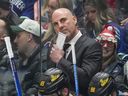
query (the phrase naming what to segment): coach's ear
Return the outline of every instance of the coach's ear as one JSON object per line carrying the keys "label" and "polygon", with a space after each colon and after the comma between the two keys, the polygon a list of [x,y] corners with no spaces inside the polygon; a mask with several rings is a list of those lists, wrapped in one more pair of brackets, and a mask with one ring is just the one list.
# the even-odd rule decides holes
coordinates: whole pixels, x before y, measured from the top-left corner
{"label": "coach's ear", "polygon": [[76,26],[77,24],[77,17],[75,16],[73,16],[73,19],[75,23]]}

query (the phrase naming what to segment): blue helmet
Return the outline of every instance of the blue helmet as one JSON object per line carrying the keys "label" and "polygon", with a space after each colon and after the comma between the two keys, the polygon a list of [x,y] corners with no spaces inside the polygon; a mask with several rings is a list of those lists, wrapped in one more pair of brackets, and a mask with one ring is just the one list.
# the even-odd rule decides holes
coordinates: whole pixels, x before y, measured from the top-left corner
{"label": "blue helmet", "polygon": [[90,82],[88,91],[89,95],[90,96],[108,96],[113,92],[115,84],[114,86],[114,79],[107,73],[102,72],[98,72],[97,74],[93,76],[92,80]]}
{"label": "blue helmet", "polygon": [[65,87],[68,82],[67,76],[59,69],[57,68],[52,68],[48,69],[43,75],[41,80],[40,78],[39,85],[39,93],[45,95],[55,93],[62,88]]}

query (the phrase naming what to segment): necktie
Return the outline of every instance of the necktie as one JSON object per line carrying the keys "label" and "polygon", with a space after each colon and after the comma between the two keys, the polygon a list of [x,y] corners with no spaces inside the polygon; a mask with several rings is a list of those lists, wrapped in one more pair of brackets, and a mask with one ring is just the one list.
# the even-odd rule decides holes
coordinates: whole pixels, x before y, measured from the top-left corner
{"label": "necktie", "polygon": [[68,44],[64,44],[64,48],[63,49],[65,52],[64,57],[67,58],[67,56],[68,50],[67,49],[72,45]]}
{"label": "necktie", "polygon": [[70,46],[70,44],[64,44],[64,46],[63,50],[66,51]]}

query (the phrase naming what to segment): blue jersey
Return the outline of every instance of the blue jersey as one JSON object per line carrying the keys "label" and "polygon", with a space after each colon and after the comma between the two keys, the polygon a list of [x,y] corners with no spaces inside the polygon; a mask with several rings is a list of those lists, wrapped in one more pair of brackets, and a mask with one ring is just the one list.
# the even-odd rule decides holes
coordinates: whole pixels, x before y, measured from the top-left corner
{"label": "blue jersey", "polygon": [[23,16],[25,16],[31,19],[34,19],[34,6],[35,0],[10,0],[11,7],[11,11],[20,17]]}
{"label": "blue jersey", "polygon": [[114,26],[114,27],[116,31],[116,37],[118,41],[117,44],[118,42],[117,47],[117,52],[120,53],[128,54],[128,37],[127,39],[128,35],[128,29],[126,29],[128,25],[127,23],[124,27],[123,27],[113,22],[108,23],[113,26]]}

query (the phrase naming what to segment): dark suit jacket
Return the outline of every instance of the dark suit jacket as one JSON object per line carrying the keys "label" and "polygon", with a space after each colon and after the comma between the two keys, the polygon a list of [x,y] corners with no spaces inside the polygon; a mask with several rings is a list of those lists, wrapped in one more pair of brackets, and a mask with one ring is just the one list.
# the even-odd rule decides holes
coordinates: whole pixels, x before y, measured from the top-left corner
{"label": "dark suit jacket", "polygon": [[[101,66],[102,50],[100,44],[94,40],[86,36],[86,34],[83,34],[78,40],[75,45],[76,58],[77,72],[78,74],[79,88],[80,93],[84,96],[89,96],[87,95],[88,87],[90,80],[94,74],[98,72],[100,70]],[[64,59],[63,57],[58,64],[58,67],[68,74],[70,79],[71,86],[74,88],[75,84],[74,82],[73,67],[72,58],[72,54],[70,53],[66,61],[65,57]]]}

